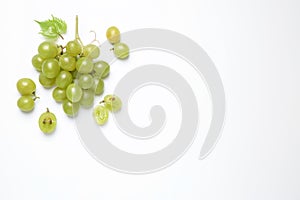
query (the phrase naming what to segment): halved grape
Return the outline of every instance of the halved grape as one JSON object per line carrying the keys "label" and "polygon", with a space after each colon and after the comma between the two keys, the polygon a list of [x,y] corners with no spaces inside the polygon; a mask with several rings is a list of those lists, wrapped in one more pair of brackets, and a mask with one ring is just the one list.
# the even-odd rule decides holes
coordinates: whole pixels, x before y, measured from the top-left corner
{"label": "halved grape", "polygon": [[83,89],[88,89],[90,88],[94,85],[94,81],[93,77],[89,74],[84,74],[80,75],[80,76],[78,80],[78,85]]}
{"label": "halved grape", "polygon": [[106,32],[106,36],[109,42],[113,44],[118,43],[120,40],[120,32],[118,28],[114,26],[112,26],[108,28]]}
{"label": "halved grape", "polygon": [[74,117],[76,116],[78,112],[80,107],[79,103],[73,103],[66,99],[63,103],[62,106],[65,113],[70,117]]}
{"label": "halved grape", "polygon": [[93,110],[93,116],[95,120],[98,125],[103,125],[108,121],[109,115],[108,109],[102,105],[97,105]]}
{"label": "halved grape", "polygon": [[126,59],[129,55],[129,47],[124,43],[116,43],[114,46],[113,50],[116,57],[120,59]]}
{"label": "halved grape", "polygon": [[107,95],[104,97],[104,101],[103,101],[105,105],[105,107],[109,110],[113,112],[116,112],[120,110],[122,106],[122,104],[121,100],[118,96],[114,95]]}
{"label": "halved grape", "polygon": [[56,81],[55,82],[57,86],[63,89],[64,89],[69,85],[72,83],[73,79],[72,74],[70,72],[66,71],[61,71],[56,78]]}
{"label": "halved grape", "polygon": [[78,59],[76,64],[76,68],[79,73],[88,73],[92,72],[93,68],[93,63],[91,59],[86,57],[82,57]]}
{"label": "halved grape", "polygon": [[82,90],[77,84],[73,83],[69,85],[66,90],[66,95],[68,100],[74,103],[79,102],[82,96]]}
{"label": "halved grape", "polygon": [[56,117],[52,112],[51,113],[47,107],[47,111],[41,114],[41,116],[39,118],[39,127],[42,132],[46,134],[48,134],[52,133],[56,129],[57,121]]}
{"label": "halved grape", "polygon": [[110,71],[110,66],[107,62],[103,61],[99,61],[95,63],[94,64],[93,68],[95,72],[94,76],[95,74],[95,77],[101,78],[103,79],[107,77],[109,75]]}
{"label": "halved grape", "polygon": [[94,59],[98,58],[100,54],[100,48],[97,46],[93,44],[89,44],[85,46],[83,50],[83,56],[90,57],[88,58]]}
{"label": "halved grape", "polygon": [[27,96],[22,96],[18,99],[17,104],[17,105],[21,111],[25,112],[29,112],[33,110],[34,108],[34,98],[33,100],[32,96],[26,95]]}
{"label": "halved grape", "polygon": [[42,73],[40,73],[39,77],[39,81],[41,85],[45,88],[50,88],[54,86],[55,84],[55,80],[57,79],[53,78],[48,78]]}
{"label": "halved grape", "polygon": [[34,93],[36,89],[36,85],[33,80],[32,80],[29,78],[22,78],[20,79],[19,79],[16,85],[17,87],[17,89],[21,95],[30,95]]}
{"label": "halved grape", "polygon": [[57,46],[54,42],[48,41],[44,41],[46,42],[43,42],[39,45],[38,50],[39,54],[44,58],[53,58],[58,54],[58,50]]}
{"label": "halved grape", "polygon": [[72,40],[74,41],[69,41],[66,46],[66,53],[71,56],[75,56],[74,57],[80,54],[81,54],[82,50],[82,46],[81,45],[77,40]]}
{"label": "halved grape", "polygon": [[76,68],[76,59],[73,57],[69,55],[65,54],[61,56],[60,56],[59,60],[59,64],[62,69],[68,71],[74,71]]}
{"label": "halved grape", "polygon": [[66,90],[58,87],[56,87],[52,92],[52,96],[55,101],[58,102],[62,102],[67,98],[66,95]]}
{"label": "halved grape", "polygon": [[40,72],[41,70],[42,72],[42,65],[45,59],[39,54],[36,54],[36,55],[32,57],[32,64],[36,70]]}
{"label": "halved grape", "polygon": [[43,62],[42,69],[42,73],[48,78],[54,78],[58,75],[60,71],[60,67],[57,60],[53,58],[49,58],[51,59],[47,59]]}

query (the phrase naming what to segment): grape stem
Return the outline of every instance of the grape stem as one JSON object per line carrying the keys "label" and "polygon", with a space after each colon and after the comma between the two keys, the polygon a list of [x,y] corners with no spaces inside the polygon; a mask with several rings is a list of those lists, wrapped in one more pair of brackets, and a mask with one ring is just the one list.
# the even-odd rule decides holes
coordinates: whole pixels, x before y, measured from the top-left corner
{"label": "grape stem", "polygon": [[99,104],[104,103],[105,103],[105,100],[103,100],[99,102]]}
{"label": "grape stem", "polygon": [[90,33],[94,33],[94,39],[89,43],[97,42],[100,47],[101,43],[99,41],[98,39],[97,41],[97,36],[95,31],[91,30]]}
{"label": "grape stem", "polygon": [[82,50],[81,48],[81,52],[83,52],[83,45],[84,47],[82,40],[80,39],[78,27],[78,15],[76,15],[76,19],[75,32],[75,40],[76,40],[80,43]]}
{"label": "grape stem", "polygon": [[40,97],[36,96],[36,92],[35,91],[32,93],[33,97],[33,101],[37,100],[35,99],[40,99]]}

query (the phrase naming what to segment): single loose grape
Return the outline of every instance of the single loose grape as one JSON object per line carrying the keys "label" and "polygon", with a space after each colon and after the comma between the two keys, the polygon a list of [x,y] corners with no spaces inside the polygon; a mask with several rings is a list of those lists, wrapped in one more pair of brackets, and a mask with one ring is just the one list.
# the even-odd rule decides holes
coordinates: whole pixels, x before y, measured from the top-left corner
{"label": "single loose grape", "polygon": [[69,85],[72,83],[73,79],[72,74],[70,72],[66,71],[61,71],[56,78],[55,84],[56,82],[57,87],[59,87],[63,89],[64,89]]}
{"label": "single loose grape", "polygon": [[120,59],[126,59],[129,55],[129,47],[124,43],[116,43],[114,46],[113,50],[116,57]]}
{"label": "single loose grape", "polygon": [[25,112],[29,112],[33,110],[34,108],[34,98],[33,100],[32,96],[28,95],[24,96],[22,96],[18,99],[17,104],[17,105],[21,111]]}
{"label": "single loose grape", "polygon": [[114,95],[106,95],[104,98],[103,102],[104,102],[106,108],[111,111],[114,112],[116,112],[121,109],[122,105],[121,99],[118,96]]}
{"label": "single loose grape", "polygon": [[22,78],[20,79],[19,79],[16,85],[17,87],[17,89],[21,95],[30,95],[34,93],[36,89],[36,85],[33,80],[32,80],[28,78]]}
{"label": "single loose grape", "polygon": [[49,59],[47,59],[43,62],[42,69],[42,73],[48,78],[54,78],[58,75],[60,71],[60,67],[57,60],[53,58]]}
{"label": "single loose grape", "polygon": [[94,85],[94,81],[93,77],[89,74],[84,74],[80,75],[80,76],[78,80],[78,85],[83,89],[88,89],[90,88]]}
{"label": "single loose grape", "polygon": [[78,112],[80,107],[79,103],[73,103],[68,100],[65,100],[62,105],[64,111],[67,115],[67,116],[71,117],[75,117],[76,116]]}
{"label": "single loose grape", "polygon": [[106,36],[109,42],[113,44],[120,42],[120,32],[118,28],[114,26],[112,26],[108,28],[106,32]]}
{"label": "single loose grape", "polygon": [[83,50],[83,56],[90,57],[88,58],[94,59],[98,58],[100,54],[100,48],[97,46],[93,44],[89,44],[85,46]]}
{"label": "single loose grape", "polygon": [[66,95],[68,100],[74,103],[79,102],[82,96],[82,90],[77,84],[73,83],[69,85],[66,90]]}
{"label": "single loose grape", "polygon": [[65,54],[61,56],[60,56],[59,60],[59,64],[62,69],[68,71],[74,71],[76,67],[76,59],[73,57],[69,55]]}
{"label": "single loose grape", "polygon": [[58,50],[57,46],[54,42],[46,41],[44,42],[43,42],[39,45],[38,50],[39,53],[42,57],[46,59],[47,58],[53,58],[58,54]]}
{"label": "single loose grape", "polygon": [[109,116],[109,112],[107,108],[102,105],[97,105],[93,110],[93,115],[94,119],[98,125],[104,125],[108,120]]}
{"label": "single loose grape", "polygon": [[33,56],[32,59],[32,64],[36,70],[40,72],[41,70],[42,72],[42,65],[45,59],[39,54],[37,54]]}
{"label": "single loose grape", "polygon": [[101,79],[99,79],[95,89],[95,95],[101,95],[104,91],[104,81]]}
{"label": "single loose grape", "polygon": [[45,88],[50,88],[54,86],[55,84],[56,79],[54,78],[48,78],[42,73],[40,73],[39,77],[39,81],[41,85]]}
{"label": "single loose grape", "polygon": [[66,90],[58,87],[56,87],[52,92],[52,96],[55,101],[58,102],[62,102],[67,98],[66,95]]}
{"label": "single loose grape", "polygon": [[94,62],[94,67],[93,67],[95,74],[94,73],[95,77],[96,77],[104,79],[105,78],[109,75],[110,71],[110,66],[107,62],[103,61],[99,61],[95,63]]}
{"label": "single loose grape", "polygon": [[39,127],[42,132],[46,134],[48,134],[52,133],[56,129],[57,121],[56,117],[52,112],[51,113],[47,107],[47,111],[41,114],[41,116],[39,118]]}
{"label": "single loose grape", "polygon": [[77,71],[80,73],[88,73],[92,72],[93,68],[93,63],[91,59],[86,57],[81,57],[81,58],[77,60],[76,67]]}
{"label": "single loose grape", "polygon": [[74,57],[82,53],[82,47],[80,43],[78,42],[80,41],[74,40],[73,41],[69,41],[66,46],[66,53],[71,56],[75,56]]}
{"label": "single loose grape", "polygon": [[83,90],[83,94],[81,99],[79,103],[81,103],[79,104],[85,108],[89,108],[93,105],[94,101],[94,97],[95,95],[93,90],[89,89],[87,90]]}

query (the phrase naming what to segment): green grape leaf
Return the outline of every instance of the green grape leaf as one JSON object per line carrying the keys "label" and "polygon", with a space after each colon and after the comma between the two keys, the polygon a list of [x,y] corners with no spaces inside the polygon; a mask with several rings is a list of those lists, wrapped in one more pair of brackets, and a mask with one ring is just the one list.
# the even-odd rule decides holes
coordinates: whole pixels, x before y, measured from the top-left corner
{"label": "green grape leaf", "polygon": [[39,21],[35,20],[39,25],[41,29],[41,30],[39,33],[45,37],[51,39],[56,39],[60,36],[63,40],[62,34],[65,34],[67,31],[67,25],[62,19],[55,17],[52,14],[52,19],[47,20],[43,21]]}

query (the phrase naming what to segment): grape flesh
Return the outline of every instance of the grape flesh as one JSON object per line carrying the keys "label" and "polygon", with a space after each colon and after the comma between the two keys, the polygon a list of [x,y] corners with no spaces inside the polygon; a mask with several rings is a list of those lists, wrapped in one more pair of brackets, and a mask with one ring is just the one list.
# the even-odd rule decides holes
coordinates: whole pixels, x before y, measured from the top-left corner
{"label": "grape flesh", "polygon": [[82,96],[82,90],[77,84],[73,83],[69,85],[66,90],[66,95],[68,100],[74,103],[79,102]]}
{"label": "grape flesh", "polygon": [[114,26],[112,26],[108,28],[106,32],[106,36],[108,40],[111,44],[114,44],[120,42],[120,32],[118,28]]}
{"label": "grape flesh", "polygon": [[56,129],[57,121],[56,116],[51,112],[50,112],[48,108],[47,111],[41,114],[41,116],[39,118],[39,127],[42,132],[46,134],[48,134],[52,133]]}
{"label": "grape flesh", "polygon": [[73,103],[68,100],[65,100],[62,105],[64,111],[66,115],[70,117],[74,117],[76,116],[78,112],[80,107],[79,103]]}
{"label": "grape flesh", "polygon": [[52,78],[48,78],[42,73],[40,73],[39,77],[39,81],[41,85],[45,88],[50,88],[54,86],[55,84],[56,79],[54,78],[50,79]]}
{"label": "grape flesh", "polygon": [[59,87],[63,89],[67,88],[67,86],[71,84],[73,80],[72,74],[70,72],[66,71],[61,71],[56,78],[56,82],[55,80],[57,87]]}
{"label": "grape flesh", "polygon": [[59,64],[62,69],[68,71],[74,71],[76,68],[76,59],[73,57],[69,55],[65,54],[61,56],[60,56],[59,60]]}
{"label": "grape flesh", "polygon": [[100,53],[100,48],[97,46],[93,44],[89,44],[85,46],[83,50],[83,56],[88,57],[92,59],[95,59],[99,57]]}
{"label": "grape flesh", "polygon": [[92,60],[86,57],[82,57],[79,59],[78,60],[76,64],[76,68],[79,73],[88,73],[92,72],[93,68],[93,64]]}
{"label": "grape flesh", "polygon": [[37,71],[41,72],[42,70],[42,65],[45,59],[39,54],[36,54],[36,55],[32,57],[32,64]]}
{"label": "grape flesh", "polygon": [[88,89],[92,87],[94,85],[94,81],[93,77],[89,74],[83,74],[79,77],[78,81],[78,85],[83,89]]}
{"label": "grape flesh", "polygon": [[66,98],[66,90],[64,89],[62,89],[58,87],[57,87],[52,91],[52,95],[53,99],[57,102],[63,102]]}
{"label": "grape flesh", "polygon": [[57,60],[53,58],[49,59],[47,59],[43,62],[42,69],[42,73],[48,78],[54,78],[58,75],[60,71],[60,67]]}
{"label": "grape flesh", "polygon": [[116,112],[120,110],[122,106],[122,104],[121,100],[118,96],[114,95],[106,95],[104,98],[104,103],[106,108],[109,110],[113,112]]}
{"label": "grape flesh", "polygon": [[34,93],[36,89],[36,85],[33,80],[32,80],[28,78],[21,78],[23,79],[19,79],[17,83],[17,89],[21,95],[30,95]]}
{"label": "grape flesh", "polygon": [[38,52],[40,55],[41,56],[46,59],[47,58],[52,58],[56,57],[57,53],[58,55],[58,50],[57,46],[54,42],[46,41],[40,44],[38,48]]}
{"label": "grape flesh", "polygon": [[32,97],[33,96],[25,95],[27,96],[22,96],[18,99],[17,104],[17,105],[21,111],[25,112],[29,112],[33,110],[34,108],[34,101]]}
{"label": "grape flesh", "polygon": [[116,43],[114,46],[113,50],[116,57],[120,59],[126,59],[129,55],[129,47],[124,43]]}
{"label": "grape flesh", "polygon": [[105,78],[109,75],[110,71],[110,66],[107,62],[103,61],[99,61],[95,63],[94,62],[94,67],[93,67],[95,74],[94,73],[95,77],[96,77],[104,79]]}
{"label": "grape flesh", "polygon": [[109,112],[107,108],[102,105],[97,105],[93,110],[93,115],[94,119],[98,125],[104,125],[108,120],[109,116]]}

